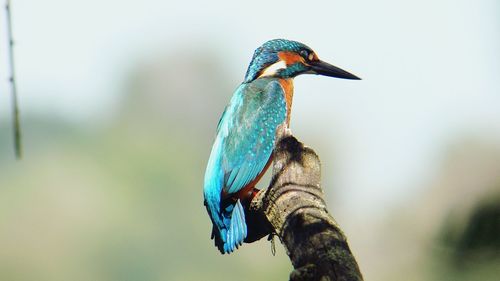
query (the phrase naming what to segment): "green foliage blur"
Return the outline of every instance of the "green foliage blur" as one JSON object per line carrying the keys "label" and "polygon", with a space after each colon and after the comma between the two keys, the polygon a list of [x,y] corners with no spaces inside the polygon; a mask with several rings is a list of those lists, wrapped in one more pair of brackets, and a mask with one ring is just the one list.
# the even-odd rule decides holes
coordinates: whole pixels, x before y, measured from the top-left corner
{"label": "green foliage blur", "polygon": [[[292,268],[281,245],[276,256],[271,255],[270,243],[263,240],[251,245],[244,245],[232,255],[220,255],[210,239],[211,226],[202,202],[202,179],[218,117],[232,89],[230,82],[223,83],[216,77],[233,77],[203,53],[187,61],[174,59],[182,56],[182,52],[133,67],[123,83],[127,90],[112,116],[89,126],[60,120],[55,116],[24,115],[24,136],[25,156],[22,161],[13,161],[9,123],[3,122],[0,131],[0,268],[0,280],[24,281],[39,280],[121,280],[286,280]],[[389,210],[381,217],[367,215],[363,219],[334,214],[346,231],[352,249],[367,280],[495,280],[500,273],[499,221],[500,148],[495,144],[474,140],[458,141],[445,152],[446,157],[434,180],[422,188],[422,193]],[[188,77],[198,83],[187,86],[185,81],[173,77]]]}
{"label": "green foliage blur", "polygon": [[[203,175],[219,112],[210,100],[225,99],[224,93],[230,93],[231,89],[218,86],[206,73],[217,75],[220,70],[208,65],[201,57],[193,59],[191,68],[200,83],[197,87],[212,89],[204,92],[207,100],[188,100],[196,94],[184,91],[182,97],[177,97],[183,82],[165,81],[169,71],[180,71],[181,65],[169,64],[167,69],[144,68],[132,71],[126,82],[128,91],[115,116],[105,122],[89,127],[63,122],[52,116],[27,116],[23,117],[25,155],[22,161],[12,162],[10,123],[4,122],[0,131],[0,280],[18,281],[25,280],[121,280],[236,280],[273,280],[286,279],[291,268],[282,250],[273,258],[269,242],[258,242],[259,246],[249,247],[245,246],[232,256],[221,256],[210,239],[211,224],[203,205],[202,190]],[[194,106],[212,114],[201,120],[191,115]],[[160,62],[159,67],[167,65]]]}
{"label": "green foliage blur", "polygon": [[[350,82],[309,75],[296,79],[292,127],[295,136],[317,151],[322,161],[322,182],[330,212],[340,225],[367,281],[500,281],[500,165],[499,64],[498,1],[325,1],[312,4],[256,0],[245,3],[230,1],[144,1],[13,1],[14,31],[23,142],[23,160],[14,160],[7,80],[0,82],[0,281],[112,281],[287,280],[293,267],[278,240],[274,257],[269,242],[264,240],[244,245],[232,255],[221,255],[210,240],[211,224],[202,202],[203,175],[220,115],[241,80],[253,50],[267,39],[286,38],[301,41],[315,49],[321,58],[363,77],[362,81]],[[0,57],[1,78],[7,72]],[[270,178],[264,178],[258,187],[265,187]]]}

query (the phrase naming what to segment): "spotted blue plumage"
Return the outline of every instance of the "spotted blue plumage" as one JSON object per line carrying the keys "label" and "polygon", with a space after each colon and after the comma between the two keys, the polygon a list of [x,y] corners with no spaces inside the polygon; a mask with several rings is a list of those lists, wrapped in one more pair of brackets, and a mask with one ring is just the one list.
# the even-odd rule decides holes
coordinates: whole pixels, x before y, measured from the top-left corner
{"label": "spotted blue plumage", "polygon": [[276,131],[279,125],[284,124],[286,117],[286,103],[283,90],[277,78],[261,78],[250,83],[244,83],[237,89],[219,121],[216,138],[214,143],[205,174],[204,187],[205,205],[213,223],[213,229],[212,236],[215,240],[216,245],[222,253],[230,253],[242,244],[247,234],[247,230],[242,202],[232,199],[231,195],[238,192],[253,180],[262,172],[271,156],[274,148]]}

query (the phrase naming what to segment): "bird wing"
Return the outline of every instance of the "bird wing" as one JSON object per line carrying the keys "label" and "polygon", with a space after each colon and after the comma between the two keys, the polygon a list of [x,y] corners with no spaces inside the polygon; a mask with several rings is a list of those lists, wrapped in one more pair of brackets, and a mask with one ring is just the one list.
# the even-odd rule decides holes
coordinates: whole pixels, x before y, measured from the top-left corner
{"label": "bird wing", "polygon": [[222,158],[220,163],[224,174],[223,181],[223,190],[228,194],[236,193],[259,175],[267,163],[274,149],[276,128],[286,120],[286,103],[283,89],[277,80],[260,80],[241,86],[232,98],[219,123],[217,136],[221,141]]}

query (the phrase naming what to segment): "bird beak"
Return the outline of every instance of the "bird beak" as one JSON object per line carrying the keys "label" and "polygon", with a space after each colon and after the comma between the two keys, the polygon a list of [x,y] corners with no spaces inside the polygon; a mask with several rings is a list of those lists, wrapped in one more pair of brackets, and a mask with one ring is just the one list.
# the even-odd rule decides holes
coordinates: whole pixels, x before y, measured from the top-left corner
{"label": "bird beak", "polygon": [[330,64],[320,60],[316,60],[316,61],[309,62],[309,64],[311,68],[312,73],[320,75],[345,79],[357,80],[361,80],[362,79],[348,72]]}

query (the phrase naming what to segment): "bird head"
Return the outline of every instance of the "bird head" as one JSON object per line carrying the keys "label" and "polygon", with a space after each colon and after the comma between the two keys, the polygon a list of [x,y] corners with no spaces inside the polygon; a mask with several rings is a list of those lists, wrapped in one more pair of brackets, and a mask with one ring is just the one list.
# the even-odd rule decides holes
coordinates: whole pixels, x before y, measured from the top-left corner
{"label": "bird head", "polygon": [[360,78],[348,72],[319,59],[315,52],[307,46],[301,43],[294,41],[282,39],[275,39],[266,42],[261,46],[255,50],[253,57],[246,74],[244,82],[248,83],[258,78],[265,77],[292,78],[301,74],[315,74],[346,79],[352,79],[359,80]]}

